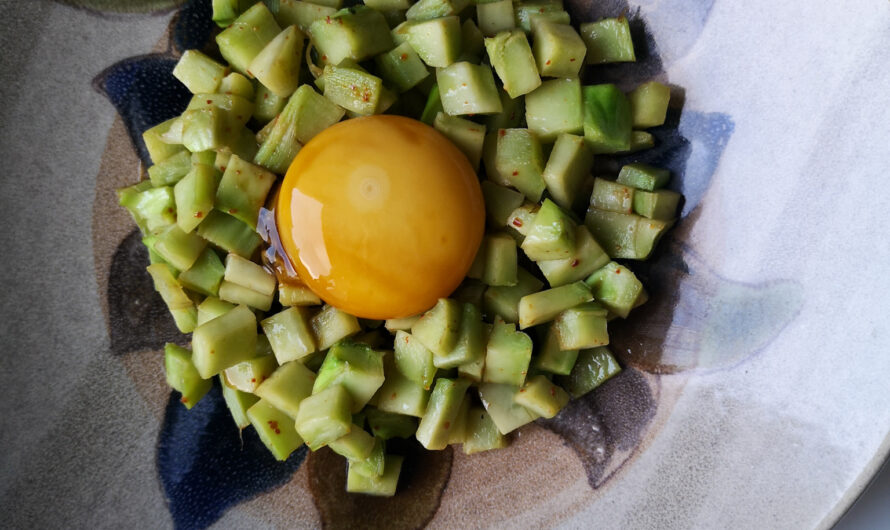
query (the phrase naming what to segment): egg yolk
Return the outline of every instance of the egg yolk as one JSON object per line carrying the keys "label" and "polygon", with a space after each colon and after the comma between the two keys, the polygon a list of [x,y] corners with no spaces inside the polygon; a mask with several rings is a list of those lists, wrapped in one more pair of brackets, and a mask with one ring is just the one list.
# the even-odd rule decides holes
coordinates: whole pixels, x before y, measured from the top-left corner
{"label": "egg yolk", "polygon": [[484,205],[478,179],[466,157],[438,131],[418,121],[402,117],[381,115],[346,120],[321,132],[301,149],[289,169],[279,192],[276,208],[276,222],[284,251],[307,286],[327,303],[356,316],[373,319],[399,318],[415,315],[433,306],[438,298],[448,296],[464,278],[479,248],[484,230]]}

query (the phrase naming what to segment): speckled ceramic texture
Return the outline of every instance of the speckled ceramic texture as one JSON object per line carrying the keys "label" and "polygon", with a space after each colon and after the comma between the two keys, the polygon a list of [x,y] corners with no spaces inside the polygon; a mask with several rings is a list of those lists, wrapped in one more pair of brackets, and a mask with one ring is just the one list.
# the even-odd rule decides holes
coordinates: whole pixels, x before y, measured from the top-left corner
{"label": "speckled ceramic texture", "polygon": [[411,456],[412,467],[400,501],[327,503],[342,471],[325,452],[276,464],[255,450],[256,439],[223,433],[216,396],[187,414],[164,386],[159,346],[166,340],[180,340],[140,272],[144,257],[127,213],[115,207],[113,189],[135,181],[143,168],[133,136],[135,117],[109,103],[107,74],[173,59],[186,43],[169,27],[173,13],[108,15],[49,2],[2,2],[0,150],[6,169],[0,177],[2,315],[0,466],[4,527],[295,527],[377,525],[387,513],[401,525],[437,527],[759,528],[828,527],[842,514],[887,455],[890,420],[886,382],[890,377],[890,244],[881,229],[890,222],[888,187],[883,185],[890,107],[885,88],[890,85],[890,18],[885,1],[805,2],[655,1],[566,2],[579,18],[616,15],[626,9],[634,25],[642,60],[636,65],[602,68],[595,78],[633,83],[654,77],[674,87],[670,124],[657,132],[659,146],[645,156],[676,171],[675,185],[686,197],[682,220],[652,262],[635,268],[653,292],[651,304],[613,332],[613,345],[626,369],[623,374],[556,418],[520,429],[510,449],[468,457],[457,451]]}

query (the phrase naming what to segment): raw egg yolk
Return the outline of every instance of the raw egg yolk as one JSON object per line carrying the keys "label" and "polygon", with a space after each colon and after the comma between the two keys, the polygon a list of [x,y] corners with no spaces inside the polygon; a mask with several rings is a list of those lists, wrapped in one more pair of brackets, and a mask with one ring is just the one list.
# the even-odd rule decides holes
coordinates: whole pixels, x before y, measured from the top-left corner
{"label": "raw egg yolk", "polygon": [[346,120],[321,132],[300,150],[284,178],[277,200],[276,221],[283,248],[303,282],[324,301],[350,314],[369,319],[401,318],[417,314],[432,307],[438,298],[447,297],[465,277],[480,245],[484,229],[484,206],[478,179],[466,157],[438,131],[418,121],[402,117],[381,115]]}

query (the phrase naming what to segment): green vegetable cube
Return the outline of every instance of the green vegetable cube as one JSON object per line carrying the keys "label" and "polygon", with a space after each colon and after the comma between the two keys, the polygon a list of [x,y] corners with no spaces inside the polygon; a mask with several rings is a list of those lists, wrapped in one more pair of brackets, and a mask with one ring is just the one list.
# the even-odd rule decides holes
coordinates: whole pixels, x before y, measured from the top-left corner
{"label": "green vegetable cube", "polygon": [[366,432],[363,428],[357,425],[353,424],[348,434],[336,440],[329,442],[329,446],[333,451],[350,460],[362,460],[368,458],[371,454],[376,442],[374,437]]}
{"label": "green vegetable cube", "polygon": [[481,182],[481,187],[485,203],[485,209],[490,223],[495,226],[503,226],[507,225],[510,214],[523,203],[524,197],[521,193],[501,185],[486,180]]}
{"label": "green vegetable cube", "polygon": [[595,22],[581,24],[580,29],[581,36],[587,47],[587,64],[597,64],[621,62],[635,62],[636,58],[630,30],[627,19],[622,16],[617,18],[608,18]]}
{"label": "green vegetable cube", "polygon": [[423,416],[428,403],[430,392],[419,383],[408,378],[401,374],[391,356],[387,356],[384,365],[385,379],[372,401],[380,411],[417,417]]}
{"label": "green vegetable cube", "polygon": [[316,450],[344,436],[350,432],[352,425],[351,411],[353,408],[349,393],[342,385],[332,385],[302,400],[295,423],[297,431],[312,451]]}
{"label": "green vegetable cube", "polygon": [[609,84],[582,87],[582,97],[584,108],[584,136],[593,153],[611,153],[623,151],[627,151],[630,147],[632,119],[630,105],[626,97],[615,85]]}
{"label": "green vegetable cube", "polygon": [[293,24],[282,31],[254,57],[249,66],[249,73],[256,77],[260,82],[278,96],[287,97],[291,95],[299,84],[299,76],[302,59],[304,34]]}
{"label": "green vegetable cube", "polygon": [[352,462],[350,462],[349,469],[347,475],[347,492],[381,496],[391,496],[395,495],[402,463],[404,459],[402,456],[386,455],[384,472],[382,476],[375,478],[370,478],[354,471]]}
{"label": "green vegetable cube", "polygon": [[481,158],[485,134],[484,126],[468,120],[440,112],[436,117],[433,124],[434,128],[445,136],[463,152],[474,169],[478,169]]}
{"label": "green vegetable cube", "polygon": [[581,191],[593,165],[593,155],[587,147],[583,137],[569,134],[560,134],[557,138],[543,172],[543,178],[553,201],[561,207],[570,210],[578,203],[581,196]]}
{"label": "green vegetable cube", "polygon": [[385,462],[385,442],[379,438],[375,438],[375,443],[370,455],[367,458],[359,460],[349,460],[349,470],[363,477],[371,479],[378,479],[384,474]]}
{"label": "green vegetable cube", "polygon": [[481,359],[484,355],[484,348],[482,322],[482,316],[478,307],[470,303],[463,303],[458,338],[454,347],[444,355],[434,353],[433,362],[436,367],[444,369],[452,368]]}
{"label": "green vegetable cube", "polygon": [[504,90],[513,98],[530,93],[540,85],[541,81],[532,51],[525,33],[521,30],[503,31],[494,37],[485,39],[485,45],[492,65],[503,84]]}
{"label": "green vegetable cube", "polygon": [[609,310],[623,318],[626,318],[643,291],[642,284],[631,270],[615,262],[610,262],[591,275],[585,282],[590,287],[595,299]]}
{"label": "green vegetable cube", "polygon": [[[243,392],[255,393],[258,387],[278,369],[278,365],[273,355],[269,354],[262,354],[250,359],[239,363],[224,370],[223,374],[228,385]],[[262,336],[258,336],[258,342]]]}
{"label": "green vegetable cube", "polygon": [[236,155],[232,155],[220,182],[217,192],[216,207],[226,212],[255,229],[259,213],[272,186],[275,182],[276,176],[262,168],[245,161]]}
{"label": "green vegetable cube", "polygon": [[638,223],[640,216],[589,208],[585,220],[585,224],[596,239],[612,258],[628,258],[633,259],[637,257],[635,242]]}
{"label": "green vegetable cube", "polygon": [[216,252],[209,248],[205,248],[192,266],[188,269],[179,274],[178,280],[183,286],[195,292],[209,296],[217,296],[219,287],[224,275],[225,269]]}
{"label": "green vegetable cube", "polygon": [[201,378],[192,361],[192,353],[186,349],[168,342],[165,346],[165,368],[167,384],[175,390],[182,394],[180,401],[189,409],[196,405],[201,398],[212,388],[212,381]]}
{"label": "green vegetable cube", "polygon": [[545,199],[542,204],[522,244],[522,249],[531,260],[541,261],[570,258],[575,251],[575,224],[568,214],[561,209],[549,199]]}
{"label": "green vegetable cube", "polygon": [[186,175],[192,167],[191,154],[187,151],[183,150],[148,168],[148,173],[152,186],[157,187],[172,185],[176,183]]}
{"label": "green vegetable cube", "polygon": [[368,403],[384,382],[384,376],[383,355],[366,345],[350,341],[340,341],[330,348],[318,372],[318,376],[313,387],[313,393],[318,393],[332,386],[342,386],[350,395],[353,413],[358,412],[364,405]]}
{"label": "green vegetable cube", "polygon": [[224,377],[221,373],[220,380],[223,397],[227,407],[233,419],[241,431],[251,423],[246,411],[259,401],[259,398],[249,393],[238,390],[227,385]]}
{"label": "green vegetable cube", "polygon": [[559,1],[540,0],[524,1],[520,0],[515,5],[515,16],[517,24],[524,32],[528,33],[533,31],[539,22],[549,22],[563,24],[570,24],[570,19],[569,14],[563,10],[563,3]]}
{"label": "green vegetable cube", "polygon": [[324,96],[345,109],[360,115],[373,115],[377,110],[383,90],[383,84],[381,79],[358,68],[327,65],[324,70]]}
{"label": "green vegetable cube", "polygon": [[207,379],[236,364],[254,357],[257,337],[256,326],[256,318],[253,312],[246,306],[241,305],[195,328],[192,336],[193,362],[203,378]]}
{"label": "green vegetable cube", "polygon": [[433,353],[411,334],[400,330],[395,333],[394,344],[394,357],[396,366],[402,375],[426,389],[430,389],[437,369],[433,362]]}
{"label": "green vegetable cube", "polygon": [[428,125],[432,126],[437,115],[444,110],[442,104],[438,84],[433,84],[421,115],[420,121]]}
{"label": "green vegetable cube", "polygon": [[178,329],[185,334],[195,329],[197,317],[197,311],[194,304],[174,277],[169,266],[163,262],[149,265],[146,269],[152,277],[155,290],[159,293],[173,316]]}
{"label": "green vegetable cube", "polygon": [[578,134],[583,133],[584,115],[582,103],[580,80],[576,78],[563,78],[544,82],[540,86],[525,97],[526,119],[529,130],[535,133],[543,143],[552,143],[561,133]]}
{"label": "green vegetable cube", "polygon": [[241,74],[236,72],[231,72],[223,78],[217,90],[218,93],[238,96],[252,101],[254,97],[254,89],[253,84],[248,78]]}
{"label": "green vegetable cube", "polygon": [[262,241],[256,231],[247,224],[221,211],[215,209],[210,212],[202,223],[198,226],[197,233],[212,244],[226,251],[244,257],[250,257],[259,246]]}
{"label": "green vegetable cube", "polygon": [[539,201],[546,186],[542,176],[544,164],[541,145],[536,135],[528,129],[500,129],[497,134],[496,151],[494,157],[494,172],[489,172],[488,177],[501,184],[513,186],[521,192],[531,201],[535,202]]}
{"label": "green vegetable cube", "polygon": [[467,417],[472,399],[468,394],[465,395],[457,414],[455,420],[450,428],[450,433],[448,441],[448,445],[457,444],[462,444],[466,437],[466,429]]}
{"label": "green vegetable cube", "polygon": [[564,390],[550,381],[544,375],[538,375],[529,380],[519,391],[514,397],[515,402],[532,411],[538,415],[545,418],[552,418],[564,407],[568,404],[570,397],[568,393]]}
{"label": "green vegetable cube", "polygon": [[186,50],[182,55],[173,70],[173,76],[183,83],[192,94],[216,92],[227,71],[226,67],[197,50]]}
{"label": "green vegetable cube", "polygon": [[575,228],[575,244],[573,254],[565,259],[540,261],[536,263],[552,288],[585,279],[595,271],[610,261],[609,256],[599,245],[590,233],[589,229],[582,225]]}
{"label": "green vegetable cube", "polygon": [[223,147],[229,140],[230,135],[225,132],[228,124],[228,117],[226,113],[217,107],[210,107],[201,109],[186,110],[181,116],[182,134],[182,144],[190,151],[194,152],[217,149]]}
{"label": "green vegetable cube", "polygon": [[319,351],[325,350],[329,348],[334,344],[342,339],[359,332],[361,328],[356,317],[348,314],[330,305],[325,305],[321,311],[310,319],[310,323],[316,340],[316,344]]}
{"label": "green vegetable cube", "polygon": [[[254,103],[255,107],[253,117],[258,122],[264,124],[268,123],[275,118],[283,109],[289,99],[277,96],[267,88],[261,84],[257,84],[255,92]],[[261,139],[259,133],[256,140],[261,143],[265,139]]]}
{"label": "green vegetable cube", "polygon": [[537,66],[541,76],[548,77],[577,77],[579,73],[587,51],[586,45],[574,28],[568,24],[559,24],[546,21],[542,21],[536,24],[533,32],[534,40],[533,50]]}
{"label": "green vegetable cube", "polygon": [[658,168],[640,163],[636,163],[623,166],[620,171],[616,182],[639,189],[649,191],[653,191],[664,187],[670,179],[670,172],[666,169]]}
{"label": "green vegetable cube", "polygon": [[456,62],[447,67],[438,69],[436,75],[439,97],[444,111],[451,116],[473,114],[489,114],[501,112],[502,108],[491,69],[485,65],[477,65],[466,62]]}
{"label": "green vegetable cube", "polygon": [[244,305],[264,311],[269,311],[274,300],[274,295],[270,294],[264,294],[230,281],[223,280],[220,285],[218,295],[221,299],[235,304]]}
{"label": "green vegetable cube", "polygon": [[340,64],[344,59],[362,61],[393,48],[393,42],[390,31],[383,14],[359,4],[358,6],[342,9],[333,15],[313,22],[309,29],[310,36],[324,62],[334,65]]}
{"label": "green vegetable cube", "polygon": [[262,2],[258,2],[243,13],[228,27],[216,36],[216,41],[222,56],[235,70],[243,74],[250,75],[248,70],[251,62],[281,31],[274,17],[267,7]]}
{"label": "green vegetable cube", "polygon": [[589,288],[583,281],[570,284],[535,293],[522,297],[519,306],[519,324],[522,329],[554,319],[559,313],[583,303],[591,301],[593,297]]}
{"label": "green vegetable cube", "polygon": [[320,298],[306,286],[289,283],[280,283],[278,298],[281,305],[286,307],[297,306],[307,306],[320,305],[322,302]]}
{"label": "green vegetable cube", "polygon": [[621,371],[621,367],[615,359],[608,347],[600,347],[581,351],[570,375],[557,378],[557,383],[568,391],[573,398],[578,398],[586,394]]}
{"label": "green vegetable cube", "polygon": [[368,425],[375,437],[385,440],[392,438],[408,438],[414,435],[419,421],[414,417],[382,411],[375,408],[365,408]]}
{"label": "green vegetable cube", "polygon": [[247,415],[251,423],[258,434],[261,440],[277,460],[283,461],[302,444],[303,440],[294,427],[292,419],[283,412],[277,409],[266,401],[261,399],[247,410]]}
{"label": "green vegetable cube", "polygon": [[407,10],[406,17],[409,21],[421,21],[441,18],[460,14],[469,4],[470,0],[420,0]]}
{"label": "green vegetable cube", "polygon": [[307,32],[313,22],[326,18],[335,14],[339,5],[335,6],[320,5],[313,3],[297,0],[278,0],[279,7],[275,17],[283,28],[291,25],[295,25],[302,31]]}
{"label": "green vegetable cube", "polygon": [[167,133],[173,125],[179,123],[178,117],[163,122],[143,132],[142,137],[151,159],[154,164],[158,164],[173,155],[183,151],[185,149],[180,145],[167,142],[163,140],[163,135]]}
{"label": "green vegetable cube", "polygon": [[591,201],[591,206],[597,209],[622,213],[629,214],[633,212],[634,192],[634,188],[612,181],[600,178],[595,178]]}
{"label": "green vegetable cube", "polygon": [[412,331],[413,336],[436,355],[446,356],[455,346],[460,336],[460,327],[462,316],[462,305],[456,301],[449,299],[439,299],[436,305],[430,310],[423,314],[413,326]]}
{"label": "green vegetable cube", "polygon": [[670,87],[657,82],[652,81],[643,84],[634,89],[628,96],[631,105],[634,127],[645,128],[659,126],[664,124],[670,99]]}
{"label": "green vegetable cube", "polygon": [[375,61],[382,78],[401,92],[404,92],[412,88],[429,76],[429,70],[411,46],[406,42],[387,52],[376,57]]}
{"label": "green vegetable cube", "polygon": [[506,384],[484,383],[479,386],[479,392],[482,403],[500,433],[505,435],[522,426],[532,422],[539,417],[536,413],[514,402],[514,396],[518,393],[519,387]]}
{"label": "green vegetable cube", "polygon": [[533,362],[533,365],[536,369],[559,375],[566,375],[570,374],[579,354],[579,349],[562,349],[560,345],[555,324],[551,324],[547,330],[542,348]]}
{"label": "green vegetable cube", "polygon": [[516,386],[522,385],[527,375],[532,352],[533,344],[531,338],[523,332],[516,330],[515,324],[496,320],[488,341],[486,348],[484,372],[482,378],[484,382],[510,384]]}
{"label": "green vegetable cube", "polygon": [[214,167],[201,164],[192,165],[190,170],[174,187],[174,196],[176,204],[177,218],[177,223],[180,229],[185,232],[191,232],[206,219],[213,208],[221,176]]}
{"label": "green vegetable cube", "polygon": [[557,337],[560,349],[566,350],[590,348],[608,345],[610,340],[607,331],[607,310],[595,302],[590,302],[566,310],[559,314],[554,322]]}
{"label": "green vegetable cube", "polygon": [[206,246],[206,241],[196,234],[183,232],[177,225],[171,225],[156,238],[153,249],[168,263],[179,270],[186,270],[194,264]]}
{"label": "green vegetable cube", "polygon": [[476,11],[479,27],[485,37],[492,37],[503,31],[506,31],[515,28],[515,22],[513,4],[512,0],[499,0],[497,1],[477,4]]}
{"label": "green vegetable cube", "polygon": [[473,407],[468,411],[467,418],[467,423],[465,429],[466,434],[463,444],[463,452],[468,455],[490,450],[507,447],[508,443],[505,437],[498,431],[497,427],[491,417],[485,409],[480,407]]}
{"label": "green vegetable cube", "polygon": [[260,323],[269,340],[278,362],[282,364],[286,362],[301,359],[316,351],[314,338],[307,320],[301,308],[292,307],[266,318]]}
{"label": "green vegetable cube", "polygon": [[518,261],[516,243],[512,237],[504,233],[493,233],[484,237],[480,252],[484,264],[481,279],[485,284],[495,286],[512,286],[517,284],[517,275]]}
{"label": "green vegetable cube", "polygon": [[223,301],[216,297],[209,296],[197,306],[197,324],[199,325],[225,313],[237,306],[228,302]]}
{"label": "green vegetable cube", "polygon": [[525,296],[539,291],[543,288],[543,283],[520,266],[517,270],[517,284],[513,286],[506,286],[490,287],[485,291],[483,299],[483,308],[486,313],[495,315],[509,322],[519,322],[519,302]]}
{"label": "green vegetable cube", "polygon": [[168,186],[152,189],[149,181],[117,190],[119,204],[128,210],[144,234],[156,234],[168,226],[176,222],[176,213],[173,188]]}
{"label": "green vegetable cube", "polygon": [[672,225],[674,221],[663,221],[638,217],[638,224],[634,240],[634,244],[635,258],[643,260],[647,259],[660,239]]}
{"label": "green vegetable cube", "polygon": [[633,206],[633,212],[650,219],[665,221],[669,221],[675,218],[679,203],[682,198],[681,194],[668,190],[651,191],[637,190],[634,195]]}
{"label": "green vegetable cube", "polygon": [[226,258],[225,272],[224,276],[225,280],[237,284],[265,295],[271,295],[275,292],[276,284],[276,277],[258,264],[235,254],[230,253]]}
{"label": "green vegetable cube", "polygon": [[289,362],[283,364],[277,369],[261,384],[255,389],[255,394],[286,414],[292,419],[296,419],[302,401],[312,394],[313,386],[315,379],[315,374],[299,362]]}
{"label": "green vegetable cube", "polygon": [[459,17],[455,16],[444,17],[421,21],[409,21],[404,28],[404,33],[407,41],[425,63],[429,66],[439,68],[444,68],[457,61],[461,53],[462,32]]}
{"label": "green vegetable cube", "polygon": [[462,52],[460,59],[466,61],[474,63],[479,63],[481,59],[480,57],[484,49],[484,36],[476,24],[471,18],[467,18],[461,25],[462,34],[461,45]]}
{"label": "green vegetable cube", "polygon": [[457,379],[438,378],[430,396],[428,406],[419,424],[416,434],[417,440],[426,448],[430,450],[438,450],[443,449],[447,446],[450,435],[450,429],[455,421],[469,386],[469,381]]}

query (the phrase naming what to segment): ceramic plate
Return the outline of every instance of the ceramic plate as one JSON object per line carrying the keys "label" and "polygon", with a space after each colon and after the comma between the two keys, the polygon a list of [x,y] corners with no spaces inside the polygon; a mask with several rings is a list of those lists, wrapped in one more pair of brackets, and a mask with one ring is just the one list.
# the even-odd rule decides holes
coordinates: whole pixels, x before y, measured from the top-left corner
{"label": "ceramic plate", "polygon": [[550,421],[540,421],[518,431],[510,449],[468,457],[457,451],[423,453],[406,446],[409,457],[399,496],[380,500],[343,494],[344,466],[328,452],[297,452],[284,463],[274,462],[249,428],[240,438],[215,388],[193,411],[186,411],[164,385],[160,348],[166,340],[182,342],[144,270],[147,259],[131,218],[115,205],[114,189],[137,180],[147,161],[140,131],[179,112],[188,96],[169,74],[179,52],[207,44],[209,1],[193,1],[175,9],[170,1],[125,1],[4,2],[0,36],[2,91],[0,115],[2,293],[2,419],[0,464],[5,521],[9,527],[351,527],[486,527],[711,528],[828,527],[845,511],[886,456],[890,423],[886,381],[890,378],[890,246],[884,228],[890,225],[886,179],[890,21],[885,2],[863,0],[794,2],[707,0],[565,0],[575,17],[585,20],[626,13],[631,20],[640,62],[597,69],[596,82],[618,81],[624,89],[653,78],[672,85],[674,98],[667,125],[654,130],[658,146],[636,158],[672,169],[675,188],[686,196],[682,219],[652,261],[634,267],[651,291],[651,302],[611,333],[625,371]]}

